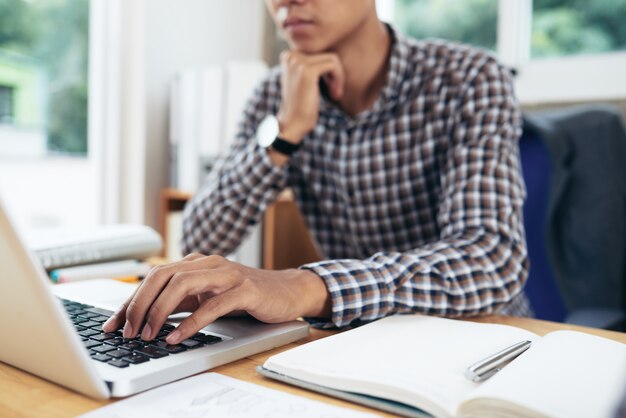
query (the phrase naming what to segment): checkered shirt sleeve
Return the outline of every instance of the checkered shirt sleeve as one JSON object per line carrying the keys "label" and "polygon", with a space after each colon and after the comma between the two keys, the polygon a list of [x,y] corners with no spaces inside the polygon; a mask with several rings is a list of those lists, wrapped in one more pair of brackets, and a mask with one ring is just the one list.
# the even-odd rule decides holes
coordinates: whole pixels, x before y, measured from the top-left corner
{"label": "checkered shirt sleeve", "polygon": [[517,141],[521,133],[521,115],[514,97],[508,71],[491,59],[480,68],[462,96],[440,181],[442,185],[437,223],[443,226],[439,240],[409,251],[399,252],[379,252],[366,259],[329,260],[301,266],[323,277],[332,298],[332,318],[330,322],[310,319],[315,326],[324,327],[355,325],[392,314],[416,312],[447,317],[474,316],[497,312],[516,315],[529,315],[529,306],[521,293],[527,275],[528,263],[524,237],[521,228],[521,214],[525,190],[520,174]]}

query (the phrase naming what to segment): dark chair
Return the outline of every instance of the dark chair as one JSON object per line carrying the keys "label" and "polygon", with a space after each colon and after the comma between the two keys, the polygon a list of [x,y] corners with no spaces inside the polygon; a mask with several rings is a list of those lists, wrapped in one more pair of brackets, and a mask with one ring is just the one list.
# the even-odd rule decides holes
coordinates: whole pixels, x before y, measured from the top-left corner
{"label": "dark chair", "polygon": [[595,106],[554,111],[525,114],[523,135],[520,141],[521,163],[528,194],[524,209],[524,221],[531,264],[526,290],[537,318],[609,329],[626,330],[626,130],[619,113],[614,108]]}

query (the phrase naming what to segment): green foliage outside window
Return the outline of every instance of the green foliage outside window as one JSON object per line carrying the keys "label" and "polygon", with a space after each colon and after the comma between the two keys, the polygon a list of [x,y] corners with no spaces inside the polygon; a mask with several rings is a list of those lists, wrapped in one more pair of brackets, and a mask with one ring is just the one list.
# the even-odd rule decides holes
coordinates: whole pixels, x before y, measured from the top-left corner
{"label": "green foliage outside window", "polygon": [[40,64],[46,75],[48,91],[45,92],[47,114],[43,122],[47,131],[49,151],[56,153],[66,153],[82,155],[87,153],[88,66],[89,0],[48,0],[44,1],[0,0],[0,49],[31,58]]}
{"label": "green foliage outside window", "polygon": [[441,38],[484,47],[492,50],[496,50],[497,22],[497,13],[498,9],[496,0],[395,0],[395,14],[394,23],[404,32],[417,39],[430,38]]}
{"label": "green foliage outside window", "polygon": [[532,57],[541,57],[608,52],[626,49],[626,0],[533,0]]}
{"label": "green foliage outside window", "polygon": [[[533,0],[533,19],[531,51],[532,57],[542,57],[597,53],[626,50],[626,0]],[[395,0],[395,17],[394,22],[401,30],[419,39],[437,37],[484,47],[492,50],[496,50],[498,0]]]}

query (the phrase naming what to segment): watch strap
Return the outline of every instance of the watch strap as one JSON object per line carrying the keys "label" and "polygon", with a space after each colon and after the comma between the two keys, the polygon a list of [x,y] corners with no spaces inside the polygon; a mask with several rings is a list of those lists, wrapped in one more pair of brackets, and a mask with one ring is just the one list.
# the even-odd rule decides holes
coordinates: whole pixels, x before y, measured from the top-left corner
{"label": "watch strap", "polygon": [[277,136],[273,142],[272,141],[271,148],[274,150],[282,154],[287,155],[291,155],[299,149],[301,144],[300,143],[296,144],[285,140]]}

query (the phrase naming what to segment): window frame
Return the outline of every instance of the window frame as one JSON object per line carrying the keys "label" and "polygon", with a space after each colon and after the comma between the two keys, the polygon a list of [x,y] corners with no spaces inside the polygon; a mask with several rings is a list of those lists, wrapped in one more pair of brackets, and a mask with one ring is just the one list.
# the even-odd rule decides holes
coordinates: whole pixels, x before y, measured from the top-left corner
{"label": "window frame", "polygon": [[[518,98],[522,104],[534,104],[609,100],[626,98],[626,85],[623,74],[626,74],[626,52],[587,54],[548,58],[531,58],[531,43],[533,8],[533,0],[498,0],[497,54],[502,63],[515,69],[517,73],[515,84]],[[393,21],[393,0],[376,0],[381,19],[388,21]]]}
{"label": "window frame", "polygon": [[90,0],[91,7],[89,80],[89,126],[88,130],[89,156],[95,173],[99,213],[98,218],[104,224],[125,223],[143,223],[145,216],[145,169],[146,165],[145,110],[145,68],[143,55],[136,51],[143,51],[146,0]]}

